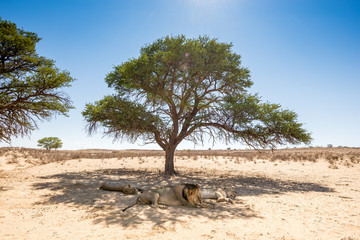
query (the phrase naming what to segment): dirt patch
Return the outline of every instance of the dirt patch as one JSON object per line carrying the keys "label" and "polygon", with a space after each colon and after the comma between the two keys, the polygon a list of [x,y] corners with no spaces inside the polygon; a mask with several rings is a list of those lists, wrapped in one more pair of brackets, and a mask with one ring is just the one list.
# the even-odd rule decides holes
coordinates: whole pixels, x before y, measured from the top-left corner
{"label": "dirt patch", "polygon": [[[163,167],[163,159],[157,156],[99,159],[83,159],[69,160],[28,167],[0,171],[0,239],[227,239],[357,239],[360,235],[360,217],[356,210],[360,208],[360,168],[359,163],[349,167],[340,164],[337,169],[331,169],[326,160],[300,162],[257,159],[249,161],[240,161],[222,156],[210,157],[199,156],[196,160],[186,157],[177,158],[176,165],[179,174],[171,178],[158,173]],[[136,196],[102,190],[98,189],[103,181],[129,182],[144,188],[154,185],[165,185],[185,182],[198,184],[202,186],[232,186],[238,195],[234,203],[218,203],[214,209],[192,209],[184,207],[152,208],[148,206],[138,205],[125,212],[121,211],[124,207],[133,202]]]}

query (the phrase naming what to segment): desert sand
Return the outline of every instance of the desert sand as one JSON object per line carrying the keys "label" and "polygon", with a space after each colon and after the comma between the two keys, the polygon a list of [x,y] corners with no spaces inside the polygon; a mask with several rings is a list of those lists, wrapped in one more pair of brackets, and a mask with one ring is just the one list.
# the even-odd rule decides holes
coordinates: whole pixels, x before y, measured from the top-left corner
{"label": "desert sand", "polygon": [[[9,155],[0,157],[0,239],[119,239],[283,239],[342,239],[347,240],[360,239],[360,163],[349,166],[339,165],[334,169],[326,160],[296,162],[292,161],[272,161],[264,159],[240,160],[223,157],[210,158],[200,157],[193,158],[177,157],[175,164],[179,174],[172,177],[167,177],[158,172],[163,169],[163,157],[92,159],[76,159],[37,165],[27,159],[9,159]],[[234,203],[217,203],[214,209],[203,208],[194,209],[184,207],[152,208],[150,206],[138,205],[123,213],[121,209],[133,202],[136,196],[121,193],[99,190],[101,183],[107,180],[133,183],[144,188],[154,185],[176,184],[181,182],[196,183],[202,186],[232,186],[238,195]]]}

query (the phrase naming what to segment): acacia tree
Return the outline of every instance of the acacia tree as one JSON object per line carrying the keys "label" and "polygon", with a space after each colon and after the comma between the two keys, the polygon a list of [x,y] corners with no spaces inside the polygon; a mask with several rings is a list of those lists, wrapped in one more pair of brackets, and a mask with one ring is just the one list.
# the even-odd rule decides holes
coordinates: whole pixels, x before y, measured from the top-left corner
{"label": "acacia tree", "polygon": [[61,148],[63,144],[61,140],[57,137],[46,137],[39,140],[38,141],[38,146],[41,147],[42,147],[49,151],[52,149],[56,149]]}
{"label": "acacia tree", "polygon": [[195,39],[187,39],[184,35],[161,38],[141,49],[139,57],[132,59],[117,66],[105,78],[108,86],[115,89],[116,94],[107,96],[93,104],[87,104],[83,114],[87,123],[87,130],[91,134],[101,127],[105,135],[109,135],[115,139],[135,141],[141,138],[145,143],[156,142],[165,152],[165,174],[174,175],[174,152],[179,143],[184,140],[190,140],[196,144],[203,143],[205,136],[209,136],[213,141],[220,140],[227,142],[240,142],[256,148],[275,147],[276,145],[288,143],[294,144],[311,142],[310,134],[302,128],[302,124],[297,122],[297,114],[291,111],[281,109],[280,105],[261,101],[257,94],[251,94],[246,91],[252,84],[248,68],[241,66],[240,56],[232,51],[232,44],[221,43],[206,36]]}
{"label": "acacia tree", "polygon": [[38,55],[36,52],[36,45],[40,40],[36,33],[30,32],[17,28],[16,24],[0,19],[0,141],[11,142],[11,137],[26,136],[37,127],[36,120],[47,120],[58,113],[67,116],[67,112],[72,108],[71,103],[68,96],[61,91],[62,87],[69,87],[71,82],[74,80],[67,71],[61,71],[54,65],[54,61]]}

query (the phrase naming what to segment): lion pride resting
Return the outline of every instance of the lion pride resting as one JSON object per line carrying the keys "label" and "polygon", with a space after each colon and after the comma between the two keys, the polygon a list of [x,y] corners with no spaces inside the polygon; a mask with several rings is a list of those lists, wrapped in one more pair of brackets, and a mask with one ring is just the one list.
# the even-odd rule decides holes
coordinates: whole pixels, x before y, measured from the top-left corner
{"label": "lion pride resting", "polygon": [[133,204],[123,209],[125,211],[130,208],[134,206],[138,203],[145,204],[149,204],[156,207],[160,204],[172,206],[182,206],[180,205],[191,207],[200,207],[203,203],[200,189],[198,185],[194,184],[182,184],[175,186],[166,186],[144,191],[144,192],[139,195]]}

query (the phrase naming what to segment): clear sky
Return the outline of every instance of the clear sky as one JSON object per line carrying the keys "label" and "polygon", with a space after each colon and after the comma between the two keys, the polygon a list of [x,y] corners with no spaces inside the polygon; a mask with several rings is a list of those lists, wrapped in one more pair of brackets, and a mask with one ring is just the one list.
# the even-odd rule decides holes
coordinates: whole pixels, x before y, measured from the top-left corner
{"label": "clear sky", "polygon": [[[71,98],[76,109],[70,111],[68,118],[59,116],[48,122],[39,122],[39,129],[33,132],[30,138],[12,139],[12,147],[37,147],[37,140],[44,137],[57,136],[64,142],[63,149],[79,149],[92,148],[123,149],[136,148],[159,149],[158,145],[145,145],[141,143],[115,142],[99,134],[89,137],[85,131],[85,122],[81,114],[86,104],[99,100],[113,91],[104,83],[104,77],[117,65],[131,58],[139,56],[139,51],[142,46],[164,36],[183,34],[190,38],[205,34],[222,42],[233,43],[233,50],[242,56],[242,64],[249,68],[254,84],[250,91],[259,93],[263,100],[280,104],[285,108],[296,112],[299,116],[299,120],[312,135],[313,139],[312,146],[324,146],[331,144],[338,146],[360,147],[360,1],[334,0],[161,0],[0,0],[0,15],[3,20],[10,20],[25,30],[37,33],[42,39],[36,48],[39,55],[55,60],[58,67],[69,71],[76,80],[71,88],[65,90]],[[239,144],[228,146],[221,143],[214,145],[206,143],[196,149],[241,148],[247,147]],[[183,143],[177,149],[194,149],[193,143]],[[10,146],[1,142],[0,146]]]}

